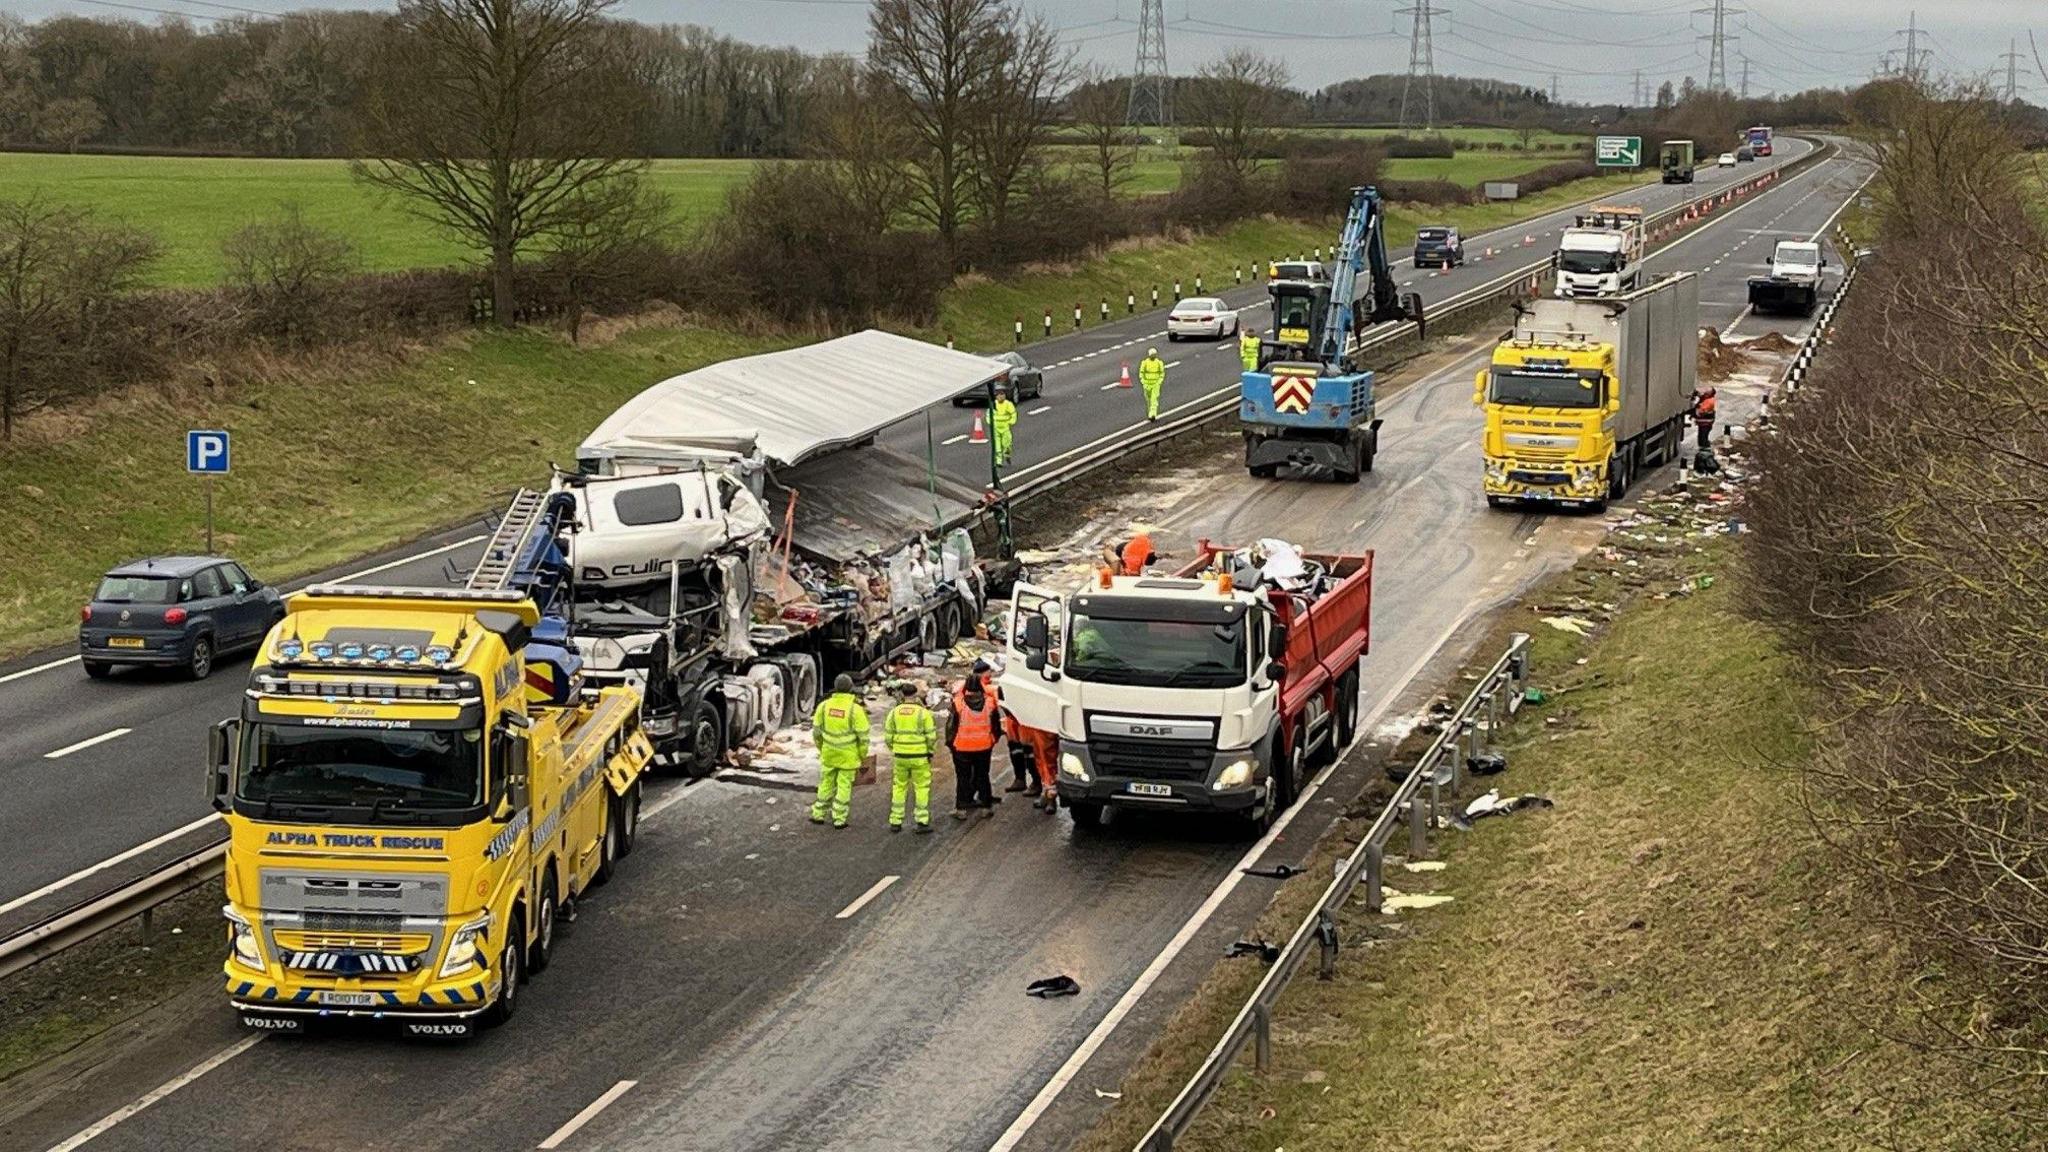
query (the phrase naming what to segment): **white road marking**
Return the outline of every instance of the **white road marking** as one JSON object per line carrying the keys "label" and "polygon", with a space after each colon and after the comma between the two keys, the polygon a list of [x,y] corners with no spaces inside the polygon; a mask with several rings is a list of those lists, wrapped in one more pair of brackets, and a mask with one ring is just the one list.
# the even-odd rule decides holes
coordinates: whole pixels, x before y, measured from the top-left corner
{"label": "white road marking", "polygon": [[943,446],[948,446],[965,441],[969,438],[969,434],[964,433],[952,437],[941,442]]}
{"label": "white road marking", "polygon": [[1463,625],[1463,618],[1451,624],[1402,677],[1387,698],[1358,725],[1358,737],[1308,785],[1295,804],[1277,817],[1270,829],[1247,851],[1189,919],[993,1145],[989,1152],[1012,1152],[1062,1092],[1234,890],[1244,874],[1302,811],[1344,758],[1374,729],[1399,692],[1417,676]]}
{"label": "white road marking", "polygon": [[892,874],[883,877],[861,895],[835,915],[835,919],[846,920],[857,914],[864,907],[900,879],[900,875]]}
{"label": "white road marking", "polygon": [[485,534],[477,534],[419,553],[411,555],[363,570],[336,577],[335,583],[350,582],[461,548],[473,544],[485,542],[490,538]]}
{"label": "white road marking", "polygon": [[621,1080],[577,1114],[538,1145],[538,1149],[553,1149],[558,1147],[614,1102],[637,1084],[635,1080]]}
{"label": "white road marking", "polygon": [[129,849],[98,863],[30,892],[0,904],[0,914],[4,914],[69,886],[83,879],[185,835],[219,819],[218,814],[210,813],[205,816]]}
{"label": "white road marking", "polygon": [[117,739],[131,732],[132,728],[120,727],[93,737],[88,738],[44,754],[44,758],[51,760],[58,759],[88,748]]}
{"label": "white road marking", "polygon": [[1044,405],[1027,411],[1024,415],[1035,415],[1042,414],[1051,410],[1052,405]]}
{"label": "white road marking", "polygon": [[122,1122],[197,1080],[259,1043],[265,1036],[258,1034],[239,1041],[127,1105],[115,1111],[61,1143],[52,1147],[48,1152],[71,1152],[110,1130]]}
{"label": "white road marking", "polygon": [[6,683],[77,662],[81,659],[77,656],[69,656],[17,671],[0,677],[0,684]]}

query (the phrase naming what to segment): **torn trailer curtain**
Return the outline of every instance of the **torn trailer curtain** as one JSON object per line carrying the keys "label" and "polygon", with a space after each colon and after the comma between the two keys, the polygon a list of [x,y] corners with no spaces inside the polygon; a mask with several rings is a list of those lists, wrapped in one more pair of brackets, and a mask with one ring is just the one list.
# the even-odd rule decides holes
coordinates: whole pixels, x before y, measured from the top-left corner
{"label": "torn trailer curtain", "polygon": [[772,465],[785,468],[867,439],[884,428],[974,388],[984,388],[1008,375],[1008,364],[873,329],[797,348],[724,361],[658,382],[619,408],[585,439],[577,454],[586,471],[603,471],[620,461],[659,462],[721,455],[739,460],[757,452]]}
{"label": "torn trailer curtain", "polygon": [[778,524],[789,507],[790,494],[795,491],[794,536],[797,547],[812,558],[844,564],[860,556],[876,556],[896,548],[922,534],[937,537],[939,528],[965,522],[980,508],[981,492],[928,470],[925,462],[882,447],[822,456],[796,468],[775,470],[763,496],[770,515]]}

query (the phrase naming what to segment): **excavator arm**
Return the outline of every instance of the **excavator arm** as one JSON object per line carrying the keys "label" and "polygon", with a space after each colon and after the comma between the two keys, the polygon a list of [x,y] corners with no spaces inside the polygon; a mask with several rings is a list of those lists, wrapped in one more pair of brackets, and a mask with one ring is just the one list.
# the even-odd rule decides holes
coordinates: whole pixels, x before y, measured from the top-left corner
{"label": "excavator arm", "polygon": [[[1326,317],[1319,334],[1318,359],[1334,371],[1341,371],[1360,302],[1367,306],[1365,319],[1373,323],[1412,319],[1420,327],[1424,321],[1420,294],[1400,295],[1385,245],[1383,204],[1375,187],[1355,187],[1339,244]],[[1366,276],[1365,293],[1358,292],[1360,275]]]}

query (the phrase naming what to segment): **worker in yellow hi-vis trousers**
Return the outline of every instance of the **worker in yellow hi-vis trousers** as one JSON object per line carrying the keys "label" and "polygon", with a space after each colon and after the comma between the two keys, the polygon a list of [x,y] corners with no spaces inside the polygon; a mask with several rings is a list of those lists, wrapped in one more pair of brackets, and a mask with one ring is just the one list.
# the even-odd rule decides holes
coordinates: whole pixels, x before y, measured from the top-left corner
{"label": "worker in yellow hi-vis trousers", "polygon": [[991,423],[995,461],[998,466],[1007,466],[1012,459],[1014,427],[1018,419],[1017,407],[1008,392],[999,393],[994,405]]}
{"label": "worker in yellow hi-vis trousers", "polygon": [[893,762],[889,827],[892,832],[901,832],[908,794],[914,794],[915,831],[919,834],[931,833],[930,797],[932,773],[931,760],[938,744],[935,716],[918,699],[920,688],[915,681],[904,681],[898,688],[903,701],[885,717],[884,734]]}
{"label": "worker in yellow hi-vis trousers", "polygon": [[1254,328],[1248,328],[1240,336],[1240,350],[1242,366],[1245,371],[1256,371],[1259,366],[1259,358],[1261,341],[1258,330]]}
{"label": "worker in yellow hi-vis trousers", "polygon": [[843,673],[835,678],[832,694],[817,706],[812,719],[812,738],[820,752],[821,776],[816,799],[810,811],[810,821],[815,824],[825,824],[828,808],[834,828],[844,829],[848,826],[853,781],[868,753],[870,724],[864,705],[857,695],[852,677]]}
{"label": "worker in yellow hi-vis trousers", "polygon": [[1139,365],[1139,380],[1146,403],[1146,418],[1149,422],[1159,417],[1161,393],[1166,376],[1166,365],[1155,348],[1149,348],[1146,358]]}

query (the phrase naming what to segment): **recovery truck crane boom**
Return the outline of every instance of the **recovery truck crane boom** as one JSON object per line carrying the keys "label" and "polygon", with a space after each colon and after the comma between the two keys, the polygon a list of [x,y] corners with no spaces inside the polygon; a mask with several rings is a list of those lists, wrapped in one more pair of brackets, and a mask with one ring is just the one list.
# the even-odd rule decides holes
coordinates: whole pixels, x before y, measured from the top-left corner
{"label": "recovery truck crane boom", "polygon": [[[1282,464],[1329,467],[1340,482],[1351,483],[1372,469],[1380,421],[1376,418],[1371,373],[1359,370],[1353,357],[1355,338],[1370,324],[1407,320],[1424,325],[1420,294],[1399,295],[1384,241],[1384,207],[1374,187],[1353,188],[1352,200],[1336,250],[1336,265],[1328,283],[1276,282],[1271,287],[1277,339],[1262,343],[1259,367],[1244,372],[1241,383],[1241,417],[1248,469],[1254,477],[1272,477]],[[1305,329],[1291,325],[1289,317],[1317,317],[1319,322]]]}

